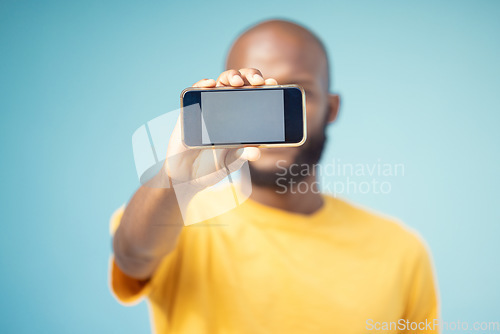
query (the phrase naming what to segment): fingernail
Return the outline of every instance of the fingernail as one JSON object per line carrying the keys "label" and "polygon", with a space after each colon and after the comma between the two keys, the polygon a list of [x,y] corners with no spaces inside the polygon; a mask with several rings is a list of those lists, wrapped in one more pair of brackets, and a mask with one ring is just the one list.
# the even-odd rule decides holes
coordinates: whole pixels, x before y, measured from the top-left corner
{"label": "fingernail", "polygon": [[254,74],[253,77],[254,79],[260,81],[264,81],[263,77],[262,76],[258,74]]}
{"label": "fingernail", "polygon": [[236,75],[232,76],[230,80],[231,84],[236,85],[243,84],[243,80],[239,75]]}

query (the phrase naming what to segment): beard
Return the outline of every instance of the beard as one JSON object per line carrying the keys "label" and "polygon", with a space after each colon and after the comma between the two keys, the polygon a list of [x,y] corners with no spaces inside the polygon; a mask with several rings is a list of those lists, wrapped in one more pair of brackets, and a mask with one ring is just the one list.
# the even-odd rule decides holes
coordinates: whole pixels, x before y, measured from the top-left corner
{"label": "beard", "polygon": [[[283,171],[283,167],[278,169],[277,165],[275,170],[264,170],[256,168],[250,161],[249,167],[252,185],[274,189],[279,188],[279,180],[287,183],[292,182],[298,183],[307,177],[314,169],[314,165],[318,163],[322,155],[327,138],[326,135],[326,128],[328,124],[325,119],[320,131],[308,137],[305,144],[295,149],[299,150],[298,154],[294,157],[292,161],[287,161],[289,164],[285,171]],[[294,173],[292,173],[289,167],[293,165],[294,167]]]}

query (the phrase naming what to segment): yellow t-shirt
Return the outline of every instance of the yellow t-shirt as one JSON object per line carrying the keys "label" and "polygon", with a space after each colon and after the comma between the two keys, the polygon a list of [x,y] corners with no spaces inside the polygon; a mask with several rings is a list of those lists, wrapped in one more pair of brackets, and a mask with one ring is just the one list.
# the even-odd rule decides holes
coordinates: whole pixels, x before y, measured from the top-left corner
{"label": "yellow t-shirt", "polygon": [[[118,300],[125,304],[134,304],[146,296],[150,305],[155,333],[249,333],[253,334],[270,333],[399,333],[412,326],[408,333],[437,333],[437,327],[429,330],[438,317],[438,297],[431,260],[425,245],[419,236],[397,221],[378,215],[334,197],[324,194],[324,206],[312,215],[300,215],[265,206],[250,199],[228,212],[200,223],[184,227],[175,250],[166,256],[150,280],[143,283],[122,273],[111,256],[110,275],[112,290]],[[227,192],[225,188],[198,197],[190,209],[195,215],[213,210],[222,205],[218,191]],[[112,217],[112,229],[116,228],[124,212],[121,208]]]}

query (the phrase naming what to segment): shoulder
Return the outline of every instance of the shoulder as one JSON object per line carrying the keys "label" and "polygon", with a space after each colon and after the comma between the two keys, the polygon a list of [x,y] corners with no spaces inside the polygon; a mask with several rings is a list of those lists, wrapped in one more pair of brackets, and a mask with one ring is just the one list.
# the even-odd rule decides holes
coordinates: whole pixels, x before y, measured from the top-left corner
{"label": "shoulder", "polygon": [[344,199],[337,198],[326,194],[326,198],[333,203],[332,207],[336,210],[336,214],[339,219],[352,228],[357,230],[359,234],[365,237],[365,241],[373,244],[377,244],[383,248],[387,247],[404,253],[407,255],[418,256],[427,253],[427,245],[420,233],[399,219],[376,211]]}

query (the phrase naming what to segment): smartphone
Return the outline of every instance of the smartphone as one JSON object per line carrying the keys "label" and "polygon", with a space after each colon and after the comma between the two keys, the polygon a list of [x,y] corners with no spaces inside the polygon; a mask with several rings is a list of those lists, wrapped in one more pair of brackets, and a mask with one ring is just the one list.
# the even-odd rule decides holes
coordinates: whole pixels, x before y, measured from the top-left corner
{"label": "smartphone", "polygon": [[257,146],[262,147],[294,147],[302,145],[306,139],[306,112],[305,93],[302,87],[295,85],[278,85],[274,86],[225,87],[211,88],[187,88],[181,92],[181,117],[182,139],[185,146],[192,148]]}

